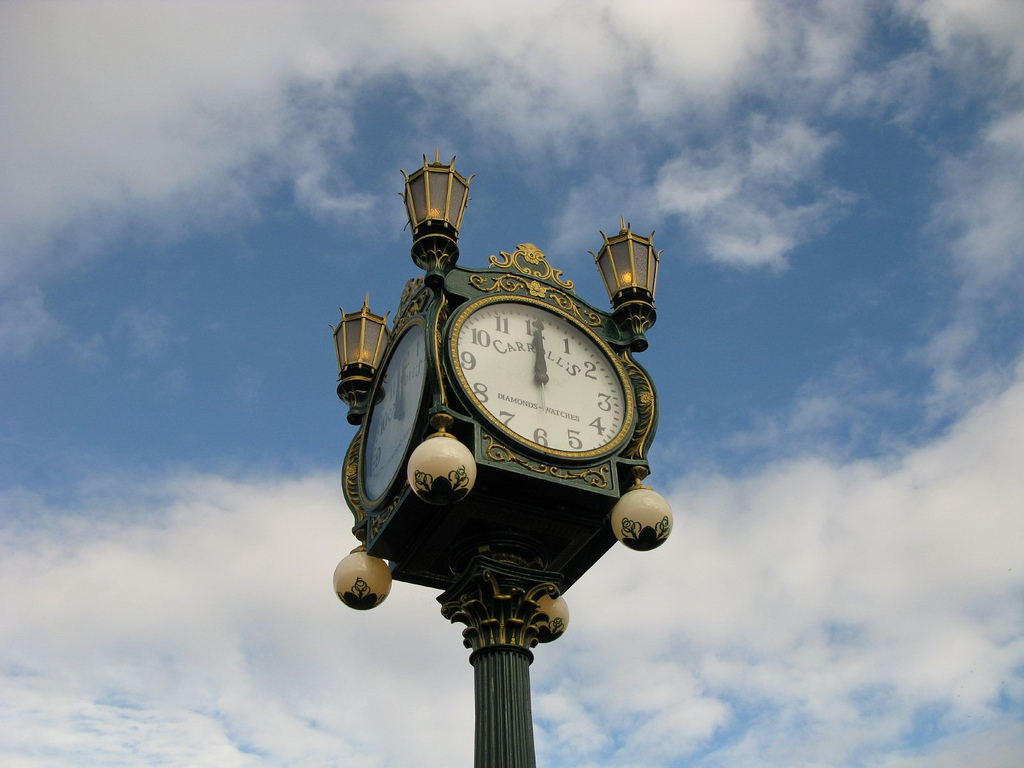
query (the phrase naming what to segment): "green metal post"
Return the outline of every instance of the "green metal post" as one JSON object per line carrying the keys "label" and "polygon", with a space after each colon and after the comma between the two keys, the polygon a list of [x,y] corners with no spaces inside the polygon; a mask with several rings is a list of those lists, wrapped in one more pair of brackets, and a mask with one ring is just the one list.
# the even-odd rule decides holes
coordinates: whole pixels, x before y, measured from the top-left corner
{"label": "green metal post", "polygon": [[451,621],[465,624],[464,645],[474,650],[469,659],[474,668],[476,718],[475,741],[475,768],[536,768],[529,671],[533,657],[530,648],[537,644],[543,615],[538,609],[538,599],[544,595],[557,596],[561,575],[531,567],[518,556],[477,556],[469,562],[456,584],[438,598],[442,605],[442,614]]}
{"label": "green metal post", "polygon": [[476,713],[475,768],[535,768],[536,764],[533,729],[529,669],[532,659],[532,653],[516,647],[488,647],[470,657],[474,668]]}

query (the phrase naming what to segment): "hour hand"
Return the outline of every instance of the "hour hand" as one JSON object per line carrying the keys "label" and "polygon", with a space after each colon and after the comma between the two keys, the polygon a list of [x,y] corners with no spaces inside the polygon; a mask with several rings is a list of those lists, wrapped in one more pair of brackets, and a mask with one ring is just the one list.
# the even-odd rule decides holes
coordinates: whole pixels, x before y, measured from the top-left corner
{"label": "hour hand", "polygon": [[546,384],[549,380],[546,363],[542,332],[544,328],[543,322],[538,320],[534,320],[533,344],[535,356],[534,373],[535,383],[539,385]]}

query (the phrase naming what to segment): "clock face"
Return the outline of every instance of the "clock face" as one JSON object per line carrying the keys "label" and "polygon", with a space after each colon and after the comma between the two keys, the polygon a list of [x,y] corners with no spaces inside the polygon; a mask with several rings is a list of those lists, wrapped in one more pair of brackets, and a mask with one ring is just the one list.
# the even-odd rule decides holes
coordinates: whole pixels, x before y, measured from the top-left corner
{"label": "clock face", "polygon": [[474,403],[497,429],[539,451],[574,458],[597,456],[610,452],[625,439],[633,419],[632,389],[625,385],[625,374],[610,349],[596,334],[542,303],[527,299],[488,298],[475,302],[461,312],[454,322],[451,340],[452,359],[460,383]]}
{"label": "clock face", "polygon": [[379,500],[392,484],[402,467],[419,413],[425,378],[425,356],[423,331],[420,325],[413,325],[395,345],[374,391],[374,403],[368,416],[362,458],[363,488],[367,498],[373,502]]}

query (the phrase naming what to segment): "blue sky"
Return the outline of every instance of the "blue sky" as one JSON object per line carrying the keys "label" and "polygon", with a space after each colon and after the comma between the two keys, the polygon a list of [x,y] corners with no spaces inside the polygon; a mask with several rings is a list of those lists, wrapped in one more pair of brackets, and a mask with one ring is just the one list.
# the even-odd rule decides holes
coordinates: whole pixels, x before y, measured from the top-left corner
{"label": "blue sky", "polygon": [[404,282],[415,273],[400,199],[401,177],[437,149],[474,180],[459,246],[466,266],[532,241],[598,306],[605,296],[590,254],[624,217],[663,249],[656,324],[643,360],[660,388],[661,416],[650,481],[675,509],[674,537],[652,554],[615,549],[567,593],[573,621],[565,637],[538,650],[532,673],[540,765],[813,768],[1018,767],[1024,759],[1024,245],[1024,7],[1010,0],[905,0],[901,2],[733,2],[711,3],[4,3],[0,8],[0,673],[0,758],[14,765],[449,766],[472,761],[472,672],[457,629],[443,621],[431,591],[398,583],[382,608],[360,615],[341,607],[329,586],[334,566],[354,545],[338,479],[342,455],[354,433],[334,392],[336,369],[328,324],[369,297],[376,312],[394,311]]}

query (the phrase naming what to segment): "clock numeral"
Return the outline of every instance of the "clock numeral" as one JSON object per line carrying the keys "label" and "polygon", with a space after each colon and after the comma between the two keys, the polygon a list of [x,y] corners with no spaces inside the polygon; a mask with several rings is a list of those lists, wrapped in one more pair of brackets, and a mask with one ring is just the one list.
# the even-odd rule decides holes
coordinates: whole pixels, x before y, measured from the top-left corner
{"label": "clock numeral", "polygon": [[533,437],[533,441],[541,446],[548,447],[547,431],[541,428],[537,428],[534,432]]}
{"label": "clock numeral", "polygon": [[570,342],[568,338],[563,338],[564,346],[564,351],[566,355],[571,354],[570,346]]}
{"label": "clock numeral", "polygon": [[504,411],[499,411],[499,419],[505,426],[509,426],[510,421],[511,421],[515,414]]}
{"label": "clock numeral", "polygon": [[586,369],[585,377],[596,381],[597,377],[593,375],[597,368],[596,364],[588,361],[589,362],[584,362],[584,366]]}
{"label": "clock numeral", "polygon": [[604,411],[612,411],[612,406],[610,401],[611,399],[611,395],[606,393],[598,393],[599,400],[598,405],[599,408]]}
{"label": "clock numeral", "polygon": [[571,449],[578,450],[583,447],[583,443],[579,436],[579,430],[567,429],[568,439],[568,443]]}
{"label": "clock numeral", "polygon": [[486,347],[490,346],[491,340],[489,333],[486,330],[473,328],[475,329],[471,329],[471,342],[475,345]]}
{"label": "clock numeral", "polygon": [[371,462],[371,466],[375,467],[379,465],[381,460],[382,450],[381,445],[376,445],[372,452]]}
{"label": "clock numeral", "polygon": [[469,371],[473,370],[476,365],[476,360],[473,354],[468,351],[463,351],[460,355],[460,359],[463,369]]}
{"label": "clock numeral", "polygon": [[496,332],[502,333],[508,336],[509,330],[508,317],[496,316]]}
{"label": "clock numeral", "polygon": [[605,428],[603,426],[601,421],[601,417],[597,417],[594,421],[590,422],[588,425],[594,427],[597,432],[600,436],[603,436],[605,432]]}
{"label": "clock numeral", "polygon": [[486,403],[488,400],[486,384],[478,383],[474,383],[472,386],[473,392],[480,403]]}

